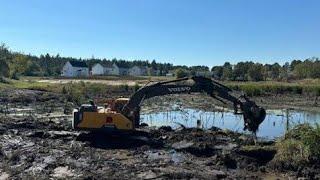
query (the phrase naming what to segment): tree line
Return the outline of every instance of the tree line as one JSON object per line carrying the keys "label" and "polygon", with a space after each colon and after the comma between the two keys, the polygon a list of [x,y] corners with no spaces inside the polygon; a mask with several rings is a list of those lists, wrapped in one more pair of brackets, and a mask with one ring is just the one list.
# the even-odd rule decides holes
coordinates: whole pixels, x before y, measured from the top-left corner
{"label": "tree line", "polygon": [[8,47],[4,44],[0,44],[0,76],[16,79],[21,75],[28,76],[60,76],[62,68],[67,61],[84,61],[91,68],[95,63],[108,64],[116,63],[120,67],[130,68],[136,65],[139,66],[146,66],[159,71],[160,75],[165,75],[170,72],[175,74],[177,77],[181,77],[191,75],[195,75],[199,72],[210,72],[208,74],[216,79],[223,80],[251,81],[279,80],[313,78],[320,78],[320,59],[315,57],[304,60],[294,60],[281,65],[279,63],[269,64],[265,64],[255,63],[250,61],[240,62],[234,65],[228,62],[225,63],[221,66],[215,66],[210,69],[206,66],[175,66],[169,63],[159,63],[154,60],[151,61],[147,60],[139,60],[129,61],[115,58],[110,60],[105,59],[93,58],[85,59],[69,57],[62,57],[58,54],[54,55],[47,54],[38,56],[28,55],[22,53],[10,51]]}
{"label": "tree line", "polygon": [[14,52],[10,51],[8,47],[4,44],[0,44],[0,68],[1,72],[0,76],[14,78],[16,78],[21,75],[28,76],[60,76],[62,68],[66,62],[71,61],[84,61],[90,69],[95,63],[100,63],[103,65],[116,63],[120,67],[125,68],[129,68],[135,66],[145,66],[153,68],[155,70],[159,70],[160,75],[164,75],[175,68],[173,64],[167,63],[159,63],[154,60],[151,61],[147,60],[139,60],[129,61],[115,58],[110,60],[106,59],[92,58],[87,59],[68,57],[62,57],[58,54],[54,55],[47,54],[38,56],[28,55],[22,53]]}
{"label": "tree line", "polygon": [[177,68],[182,68],[193,74],[197,71],[209,71],[209,67],[205,66],[175,66],[170,63],[159,63],[154,60],[151,61],[147,60],[135,60],[131,61],[120,59],[114,58],[110,60],[106,59],[93,58],[85,59],[69,57],[62,57],[58,54],[54,55],[47,54],[38,56],[28,55],[22,53],[14,52],[10,51],[8,47],[4,44],[0,44],[0,66],[1,72],[0,76],[8,77],[16,79],[21,75],[28,76],[59,76],[63,67],[67,61],[84,61],[90,69],[95,63],[100,63],[104,65],[116,63],[118,67],[125,68],[129,68],[135,66],[143,66],[152,68],[154,70],[158,70],[160,75],[165,75],[170,72],[174,73]]}
{"label": "tree line", "polygon": [[229,62],[224,63],[224,65],[220,66],[215,66],[211,69],[213,77],[217,79],[224,80],[249,81],[254,81],[277,80],[301,79],[310,78],[320,78],[320,59],[315,57],[311,58],[303,60],[294,60],[290,62],[292,63],[286,62],[282,67],[279,63],[267,64],[255,63],[250,61],[240,62],[232,66]]}

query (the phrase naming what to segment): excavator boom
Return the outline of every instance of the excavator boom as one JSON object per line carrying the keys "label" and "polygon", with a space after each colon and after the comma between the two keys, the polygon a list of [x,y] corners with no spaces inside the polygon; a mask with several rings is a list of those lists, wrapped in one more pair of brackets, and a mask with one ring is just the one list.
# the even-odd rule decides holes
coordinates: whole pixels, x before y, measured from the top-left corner
{"label": "excavator boom", "polygon": [[[130,119],[134,120],[137,127],[139,124],[139,116],[134,116],[139,114],[141,104],[143,100],[157,96],[161,96],[171,94],[187,94],[199,92],[203,92],[207,94],[212,97],[221,101],[225,100],[232,103],[234,110],[236,114],[241,113],[243,114],[245,123],[244,125],[245,129],[255,132],[264,119],[266,115],[266,113],[264,109],[258,106],[244,95],[239,97],[236,97],[230,93],[234,92],[229,88],[216,81],[212,80],[212,79],[200,76],[194,76],[190,78],[184,78],[168,81],[160,82],[140,88],[138,91],[131,96],[127,104],[122,109],[121,113]],[[185,82],[192,79],[193,83],[191,84],[175,84],[178,83]]]}

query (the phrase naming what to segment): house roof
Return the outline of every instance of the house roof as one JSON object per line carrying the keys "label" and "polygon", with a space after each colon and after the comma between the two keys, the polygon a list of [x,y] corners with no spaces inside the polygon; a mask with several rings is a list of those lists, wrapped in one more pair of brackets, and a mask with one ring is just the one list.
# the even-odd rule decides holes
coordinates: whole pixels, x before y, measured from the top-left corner
{"label": "house roof", "polygon": [[113,68],[113,64],[115,63],[109,62],[101,62],[94,64],[94,66],[98,65],[98,64],[105,68]]}
{"label": "house roof", "polygon": [[92,67],[93,67],[98,65],[103,66],[103,65],[99,63],[95,63]]}
{"label": "house roof", "polygon": [[83,61],[69,61],[70,64],[74,67],[88,67],[87,64]]}

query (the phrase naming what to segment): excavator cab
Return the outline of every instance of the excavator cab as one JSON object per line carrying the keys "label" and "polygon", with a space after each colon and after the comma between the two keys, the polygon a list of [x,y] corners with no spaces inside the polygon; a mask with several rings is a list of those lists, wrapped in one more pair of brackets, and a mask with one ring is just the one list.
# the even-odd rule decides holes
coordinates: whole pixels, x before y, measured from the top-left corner
{"label": "excavator cab", "polygon": [[109,132],[114,132],[120,130],[124,130],[128,131],[134,129],[133,122],[127,118],[121,113],[121,109],[127,102],[129,98],[120,98],[108,103],[104,107],[95,105],[92,101],[90,104],[83,104],[78,108],[74,110],[73,115],[74,113],[74,118],[72,122],[72,128],[79,130],[100,131]]}
{"label": "excavator cab", "polygon": [[121,112],[121,111],[125,105],[126,104],[128,103],[129,99],[130,98],[119,98],[115,100],[108,104],[108,105],[111,109],[111,111]]}
{"label": "excavator cab", "polygon": [[[116,112],[121,113],[124,108],[128,102],[129,102],[130,98],[119,98],[115,100],[111,103],[110,104],[111,111],[115,111]],[[135,127],[138,127],[140,123],[140,106],[138,106],[135,111],[131,113],[131,120],[132,120]]]}
{"label": "excavator cab", "polygon": [[135,118],[133,121],[122,114],[121,111],[128,102],[130,98],[119,98],[114,100],[109,100],[105,105],[104,103],[104,107],[95,105],[92,101],[88,104],[83,104],[78,108],[74,110],[73,115],[74,113],[74,118],[72,122],[72,127],[79,130],[100,131],[107,132],[130,131],[139,125],[140,115],[138,110],[133,116]]}

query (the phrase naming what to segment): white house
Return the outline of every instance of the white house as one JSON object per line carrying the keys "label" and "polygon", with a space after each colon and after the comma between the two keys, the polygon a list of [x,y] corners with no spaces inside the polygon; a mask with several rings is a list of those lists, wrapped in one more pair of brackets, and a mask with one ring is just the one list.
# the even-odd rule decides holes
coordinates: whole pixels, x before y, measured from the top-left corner
{"label": "white house", "polygon": [[114,64],[107,64],[105,67],[105,74],[108,75],[121,75],[120,73],[120,69],[116,63],[112,63]]}
{"label": "white house", "polygon": [[133,67],[129,69],[129,75],[134,76],[143,76],[147,75],[148,71],[147,67],[141,66],[142,67],[138,66],[133,66]]}
{"label": "white house", "polygon": [[120,70],[119,68],[115,63],[111,64],[106,64],[102,65],[99,63],[95,63],[97,64],[93,65],[92,70],[92,75],[120,75]]}
{"label": "white house", "polygon": [[61,76],[68,77],[85,77],[89,76],[89,69],[86,63],[82,61],[68,61],[63,67]]}
{"label": "white house", "polygon": [[105,68],[99,63],[97,63],[93,65],[92,68],[92,75],[104,75],[105,73]]}

